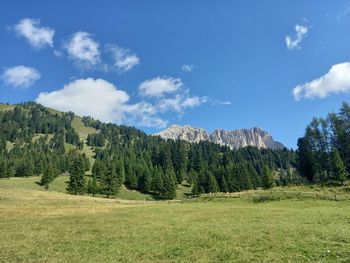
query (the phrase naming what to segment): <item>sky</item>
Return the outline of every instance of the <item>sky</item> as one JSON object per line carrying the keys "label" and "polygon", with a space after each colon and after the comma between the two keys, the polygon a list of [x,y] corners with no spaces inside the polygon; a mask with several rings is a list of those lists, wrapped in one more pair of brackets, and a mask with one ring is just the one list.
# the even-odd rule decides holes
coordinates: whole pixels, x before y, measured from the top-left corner
{"label": "sky", "polygon": [[35,101],[49,107],[64,111],[72,111],[79,115],[88,115],[103,121],[135,126],[149,133],[155,133],[173,124],[188,125],[205,128],[209,133],[218,128],[229,130],[244,128],[259,127],[271,133],[274,138],[288,147],[295,148],[297,139],[303,135],[306,126],[314,116],[325,117],[328,112],[338,111],[343,101],[349,102],[350,80],[350,0],[332,0],[235,0],[208,1],[202,0],[184,0],[172,1],[158,0],[138,1],[134,0],[74,1],[29,1],[1,0],[0,5],[0,102],[18,103],[28,101]]}

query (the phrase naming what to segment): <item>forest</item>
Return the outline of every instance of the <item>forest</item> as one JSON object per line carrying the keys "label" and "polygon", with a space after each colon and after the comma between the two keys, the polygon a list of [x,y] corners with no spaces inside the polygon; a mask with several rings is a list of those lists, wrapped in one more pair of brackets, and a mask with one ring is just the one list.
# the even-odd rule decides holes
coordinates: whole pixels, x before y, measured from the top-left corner
{"label": "forest", "polygon": [[297,143],[298,147],[297,153],[298,157],[298,170],[301,175],[306,178],[309,182],[326,184],[341,185],[348,177],[350,170],[350,105],[344,102],[341,107],[339,113],[329,113],[326,118],[313,118],[313,119],[306,129],[304,137],[298,139]]}
{"label": "forest", "polygon": [[[261,188],[267,189],[277,185],[285,186],[291,184],[323,183],[342,184],[347,178],[350,167],[350,106],[344,103],[339,113],[332,113],[325,119],[313,119],[306,129],[305,136],[299,139],[297,152],[286,148],[282,150],[260,149],[253,147],[232,149],[207,142],[193,144],[183,141],[165,140],[157,136],[148,135],[136,128],[101,122],[90,117],[83,117],[81,121],[85,127],[93,128],[97,132],[88,134],[86,139],[79,138],[79,132],[71,126],[75,116],[72,112],[64,113],[51,110],[33,102],[15,105],[11,110],[0,111],[0,177],[16,177],[41,176],[41,182],[47,189],[56,176],[67,176],[68,182],[67,192],[74,194],[84,194],[112,196],[116,194],[121,186],[151,194],[160,199],[172,199],[176,197],[176,188],[178,184],[186,184],[191,186],[193,195],[218,192],[237,192],[245,190]],[[83,150],[87,147],[93,151],[93,157],[88,157]]]}

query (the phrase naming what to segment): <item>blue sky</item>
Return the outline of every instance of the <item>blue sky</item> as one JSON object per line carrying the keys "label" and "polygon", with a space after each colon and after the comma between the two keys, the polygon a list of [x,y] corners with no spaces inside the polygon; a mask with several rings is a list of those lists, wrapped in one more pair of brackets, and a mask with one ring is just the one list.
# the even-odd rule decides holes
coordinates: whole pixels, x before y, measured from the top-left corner
{"label": "blue sky", "polygon": [[338,0],[256,1],[163,1],[25,1],[5,0],[0,2],[0,75],[0,101],[13,103],[35,100],[47,106],[63,110],[72,110],[78,114],[91,115],[102,120],[136,126],[151,134],[172,124],[188,124],[211,131],[218,127],[228,130],[258,126],[270,132],[275,138],[289,147],[295,147],[297,138],[303,135],[305,127],[313,116],[325,116],[328,112],[337,111],[343,101],[349,101],[350,79],[350,2]]}

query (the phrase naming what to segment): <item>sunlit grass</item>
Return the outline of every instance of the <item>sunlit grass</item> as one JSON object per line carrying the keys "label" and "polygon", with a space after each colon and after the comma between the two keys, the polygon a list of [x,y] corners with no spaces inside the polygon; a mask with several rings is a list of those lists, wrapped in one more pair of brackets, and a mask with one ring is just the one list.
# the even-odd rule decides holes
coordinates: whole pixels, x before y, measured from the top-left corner
{"label": "sunlit grass", "polygon": [[87,127],[83,124],[82,119],[81,117],[75,116],[72,122],[72,126],[78,133],[80,137],[80,139],[86,139],[89,133],[90,134],[94,134],[98,131],[97,130],[91,127]]}
{"label": "sunlit grass", "polygon": [[[350,201],[306,200],[283,200],[257,203],[245,198],[216,198],[178,203],[158,202],[126,201],[86,196],[76,196],[52,191],[54,187],[60,188],[66,177],[61,177],[51,187],[51,191],[45,191],[39,186],[32,183],[38,178],[15,178],[0,180],[0,209],[1,215],[0,226],[2,237],[0,241],[0,262],[229,262],[350,262]],[[297,187],[291,187],[284,190],[296,191]],[[304,191],[312,188],[300,188]],[[281,191],[278,187],[274,192]]]}
{"label": "sunlit grass", "polygon": [[14,109],[14,106],[13,105],[1,104],[0,102],[0,111],[6,110],[10,110]]}

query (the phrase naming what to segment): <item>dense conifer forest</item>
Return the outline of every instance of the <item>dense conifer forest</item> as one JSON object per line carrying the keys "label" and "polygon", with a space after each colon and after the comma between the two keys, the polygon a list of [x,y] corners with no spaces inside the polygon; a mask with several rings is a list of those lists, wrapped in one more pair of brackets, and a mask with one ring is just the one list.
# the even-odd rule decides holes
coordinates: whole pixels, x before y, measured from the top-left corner
{"label": "dense conifer forest", "polygon": [[[73,194],[84,194],[114,196],[123,184],[128,188],[151,194],[160,199],[175,199],[177,184],[191,185],[193,194],[220,192],[234,192],[251,189],[263,188],[267,189],[277,185],[300,184],[310,182],[325,182],[342,183],[346,178],[349,170],[350,148],[350,110],[348,105],[344,103],[339,114],[330,114],[327,119],[314,119],[307,128],[305,137],[299,139],[297,152],[287,149],[280,150],[260,149],[249,147],[234,150],[204,141],[194,145],[184,141],[165,140],[157,136],[148,135],[136,128],[101,122],[90,117],[80,118],[82,125],[97,131],[87,135],[85,139],[79,137],[79,131],[72,126],[72,121],[76,117],[73,112],[65,113],[53,111],[38,104],[32,102],[16,105],[6,110],[0,111],[0,176],[5,177],[22,177],[37,175],[41,176],[41,184],[48,188],[52,180],[58,176],[67,176],[68,184],[67,191]],[[92,157],[87,157],[85,148],[93,152]]]}
{"label": "dense conifer forest", "polygon": [[341,185],[348,177],[350,170],[350,106],[344,102],[338,113],[331,113],[325,118],[314,118],[307,127],[305,132],[305,136],[298,139],[298,148],[297,152],[298,156],[298,169],[300,174],[310,182],[316,183]]}

